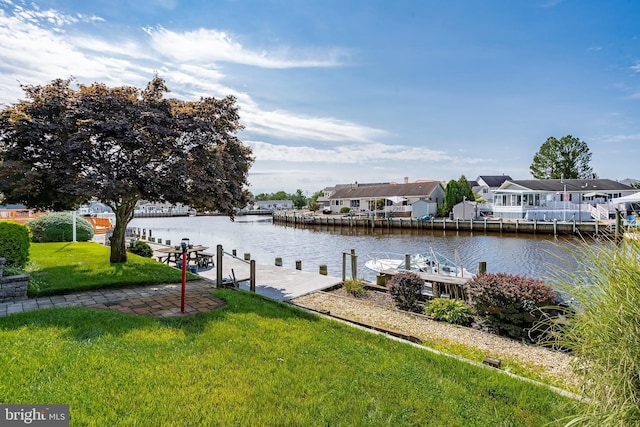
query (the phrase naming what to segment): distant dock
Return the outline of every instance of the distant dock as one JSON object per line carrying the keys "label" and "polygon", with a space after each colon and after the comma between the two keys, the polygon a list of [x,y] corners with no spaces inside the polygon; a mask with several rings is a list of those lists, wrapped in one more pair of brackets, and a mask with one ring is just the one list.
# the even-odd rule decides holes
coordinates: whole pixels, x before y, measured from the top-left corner
{"label": "distant dock", "polygon": [[391,218],[375,218],[370,216],[314,215],[307,213],[286,211],[288,212],[274,212],[273,217],[274,224],[297,226],[321,226],[331,228],[347,227],[354,228],[389,229],[434,230],[501,233],[520,233],[558,235],[569,235],[578,234],[587,235],[610,234],[614,232],[615,224],[609,221],[602,222],[556,221],[527,221],[523,219],[513,220],[487,218],[472,220],[433,218],[426,220],[405,217]]}

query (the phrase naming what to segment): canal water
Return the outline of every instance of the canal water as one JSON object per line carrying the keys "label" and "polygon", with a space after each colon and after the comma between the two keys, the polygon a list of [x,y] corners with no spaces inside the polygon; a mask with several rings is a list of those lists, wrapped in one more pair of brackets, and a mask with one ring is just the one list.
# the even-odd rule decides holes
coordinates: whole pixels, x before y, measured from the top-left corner
{"label": "canal water", "polygon": [[556,275],[561,271],[571,271],[578,268],[578,263],[568,256],[568,249],[581,242],[575,237],[555,237],[548,235],[514,234],[508,233],[461,232],[421,230],[393,230],[340,227],[295,227],[273,224],[270,216],[240,216],[233,222],[226,217],[214,216],[196,217],[148,218],[134,219],[129,226],[153,231],[152,237],[171,240],[172,244],[178,244],[182,238],[189,238],[192,243],[210,247],[209,252],[214,252],[216,245],[221,244],[226,252],[236,249],[239,257],[247,253],[260,264],[273,264],[276,257],[282,257],[284,267],[295,268],[295,260],[301,260],[303,271],[317,272],[321,264],[327,265],[329,275],[340,277],[342,273],[342,253],[354,249],[358,259],[358,276],[374,282],[375,273],[365,268],[364,263],[373,255],[386,252],[400,259],[406,253],[414,254],[429,252],[430,248],[465,267],[473,273],[477,272],[478,261],[486,261],[488,272],[517,274],[543,280]]}

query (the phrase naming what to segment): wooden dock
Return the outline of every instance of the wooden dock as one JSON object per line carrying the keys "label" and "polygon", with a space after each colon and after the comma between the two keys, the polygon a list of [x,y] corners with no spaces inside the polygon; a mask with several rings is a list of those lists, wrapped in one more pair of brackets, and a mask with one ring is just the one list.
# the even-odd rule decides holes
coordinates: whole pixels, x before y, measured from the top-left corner
{"label": "wooden dock", "polygon": [[307,213],[294,213],[286,212],[273,212],[273,223],[294,226],[321,226],[330,229],[345,227],[350,228],[373,229],[398,229],[460,231],[488,233],[515,233],[561,235],[574,234],[593,235],[613,233],[615,224],[611,221],[592,221],[588,222],[570,221],[527,221],[523,219],[510,220],[485,218],[474,220],[468,220],[437,218],[431,218],[427,220],[407,217],[389,218],[383,218],[368,216],[318,215],[311,215]]}
{"label": "wooden dock", "polygon": [[[413,272],[426,282],[423,291],[423,295],[426,291],[428,297],[435,298],[443,298],[459,299],[467,302],[468,297],[466,289],[466,285],[473,277],[460,277],[422,272]],[[391,277],[401,272],[405,272],[407,270],[388,269],[381,272],[387,277]]]}

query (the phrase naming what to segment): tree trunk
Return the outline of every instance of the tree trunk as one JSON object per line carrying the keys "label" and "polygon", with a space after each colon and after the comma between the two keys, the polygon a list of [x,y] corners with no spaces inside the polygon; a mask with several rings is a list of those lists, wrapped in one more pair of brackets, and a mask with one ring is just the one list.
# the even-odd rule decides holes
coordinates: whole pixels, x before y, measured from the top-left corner
{"label": "tree trunk", "polygon": [[136,200],[125,201],[119,204],[115,204],[115,208],[116,222],[111,239],[110,245],[111,249],[110,258],[111,263],[127,263],[127,254],[125,238],[126,229],[128,224],[133,217],[134,207],[137,202],[137,198]]}

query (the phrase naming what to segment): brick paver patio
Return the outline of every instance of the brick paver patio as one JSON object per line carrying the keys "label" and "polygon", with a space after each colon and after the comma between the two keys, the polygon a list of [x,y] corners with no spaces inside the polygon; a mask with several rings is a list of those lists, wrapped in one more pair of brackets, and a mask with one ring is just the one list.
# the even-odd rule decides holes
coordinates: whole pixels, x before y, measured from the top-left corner
{"label": "brick paver patio", "polygon": [[208,312],[225,305],[224,301],[212,296],[211,292],[215,287],[210,281],[204,280],[187,282],[185,296],[185,312],[181,313],[180,307],[181,301],[181,284],[166,284],[114,289],[104,289],[73,293],[72,294],[33,298],[12,302],[0,303],[0,316],[5,316],[16,313],[46,308],[77,306],[99,309],[116,310],[124,313],[138,315],[154,317],[175,317],[192,315],[202,312]]}

